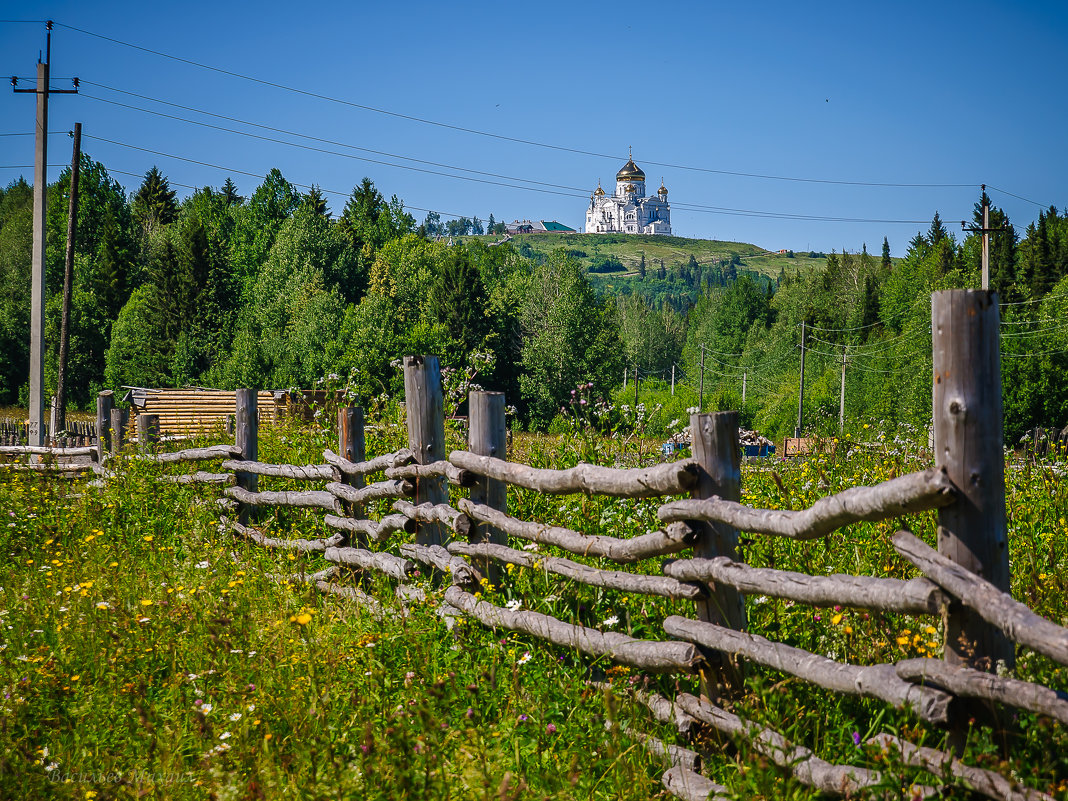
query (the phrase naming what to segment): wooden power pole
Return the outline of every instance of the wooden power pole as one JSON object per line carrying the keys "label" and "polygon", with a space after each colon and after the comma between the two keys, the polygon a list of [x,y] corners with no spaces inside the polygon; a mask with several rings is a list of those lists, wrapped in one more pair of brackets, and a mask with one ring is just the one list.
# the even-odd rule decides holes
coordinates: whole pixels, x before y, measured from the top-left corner
{"label": "wooden power pole", "polygon": [[36,88],[30,89],[19,89],[17,79],[12,79],[13,90],[17,93],[32,93],[36,95],[35,151],[31,279],[30,352],[29,445],[40,446],[44,444],[44,401],[43,390],[45,281],[47,205],[46,200],[47,176],[48,98],[50,94],[77,93],[77,78],[73,90],[57,90],[49,87],[50,40],[53,23],[50,19],[47,24],[45,60],[37,64]]}
{"label": "wooden power pole", "polygon": [[803,418],[803,400],[804,388],[805,366],[805,346],[806,324],[803,320],[801,326],[801,357],[800,372],[799,395],[798,416],[794,434],[795,438],[800,438],[801,434]]}
{"label": "wooden power pole", "polygon": [[61,331],[58,362],[56,393],[56,432],[66,429],[65,411],[66,403],[66,370],[68,362],[70,309],[72,296],[72,279],[75,243],[77,227],[78,190],[80,168],[80,156],[81,122],[75,123],[73,135],[73,151],[70,190],[62,306]]}

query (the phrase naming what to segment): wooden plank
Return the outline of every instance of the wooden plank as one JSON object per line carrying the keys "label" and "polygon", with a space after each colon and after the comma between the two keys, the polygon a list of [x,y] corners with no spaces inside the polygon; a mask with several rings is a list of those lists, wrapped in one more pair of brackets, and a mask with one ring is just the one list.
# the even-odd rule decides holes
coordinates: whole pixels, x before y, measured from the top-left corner
{"label": "wooden plank", "polygon": [[233,499],[246,506],[260,506],[323,509],[338,514],[342,513],[341,503],[334,495],[323,490],[307,491],[276,491],[254,492],[248,490],[240,486],[226,488],[225,493],[228,498]]}
{"label": "wooden plank", "polygon": [[324,461],[338,469],[340,473],[350,476],[361,475],[365,476],[369,474],[409,464],[414,461],[414,455],[411,450],[405,448],[395,452],[389,453],[361,462],[353,462],[342,457],[329,450],[324,451]]}
{"label": "wooden plank", "polygon": [[[426,465],[444,459],[444,420],[442,386],[439,362],[437,356],[405,356],[404,361],[404,383],[409,446],[418,464]],[[441,477],[427,477],[416,479],[415,495],[417,504],[429,503],[436,505],[448,502],[448,494]],[[421,523],[416,536],[417,542],[425,545],[442,544],[446,539],[440,525],[436,523]]]}
{"label": "wooden plank", "polygon": [[[468,449],[475,454],[502,460],[507,460],[507,436],[504,392],[473,391],[469,393]],[[476,478],[469,494],[471,501],[507,514],[507,486],[504,481],[464,471]],[[505,547],[509,541],[506,531],[480,520],[467,536],[470,543],[492,543]],[[501,586],[504,574],[500,570],[496,562],[490,559],[483,559],[478,562],[479,569],[494,586]]]}

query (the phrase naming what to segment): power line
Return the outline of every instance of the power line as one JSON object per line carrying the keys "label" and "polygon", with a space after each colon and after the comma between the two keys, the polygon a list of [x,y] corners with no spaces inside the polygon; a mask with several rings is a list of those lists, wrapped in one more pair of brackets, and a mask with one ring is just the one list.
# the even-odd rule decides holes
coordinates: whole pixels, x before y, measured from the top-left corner
{"label": "power line", "polygon": [[[327,95],[199,62],[62,23],[55,24],[86,35],[209,71],[306,96],[396,118],[484,137],[558,151],[614,160],[620,156],[485,131],[403,113]],[[651,160],[644,160],[646,164],[674,169],[768,180],[855,186],[911,188],[964,188],[978,186],[976,182],[962,183],[916,183],[857,181],[775,175],[704,167]]]}
{"label": "power line", "polygon": [[1023,201],[1030,203],[1043,208],[1050,208],[1052,204],[1043,204],[1029,199],[1005,190],[993,187],[988,184],[987,187],[988,189],[1002,193]]}

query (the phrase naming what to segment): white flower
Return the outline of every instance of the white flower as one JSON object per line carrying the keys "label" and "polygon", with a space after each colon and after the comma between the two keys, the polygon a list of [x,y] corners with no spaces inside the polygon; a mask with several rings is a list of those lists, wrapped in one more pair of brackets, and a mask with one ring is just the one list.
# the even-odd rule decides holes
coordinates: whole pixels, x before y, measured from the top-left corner
{"label": "white flower", "polygon": [[227,731],[220,734],[219,737],[220,740],[225,740],[231,737],[231,733]]}
{"label": "white flower", "polygon": [[247,708],[247,711],[251,713],[255,710],[256,706],[254,704],[250,704]]}
{"label": "white flower", "polygon": [[205,703],[199,708],[205,715],[210,713],[214,706],[210,703]]}
{"label": "white flower", "polygon": [[619,620],[617,616],[613,615],[608,618],[603,622],[606,627],[612,627],[619,623]]}
{"label": "white flower", "polygon": [[236,722],[240,720],[242,716],[241,713],[236,713],[236,712],[229,715],[229,721]]}
{"label": "white flower", "polygon": [[194,681],[198,678],[198,675],[193,673],[189,673],[188,675],[187,673],[187,677],[190,681]]}
{"label": "white flower", "polygon": [[196,564],[195,567],[198,569],[206,569],[209,567],[209,563],[206,559]]}
{"label": "white flower", "polygon": [[55,770],[59,767],[57,762],[53,762],[48,765],[44,768],[47,772],[51,772]]}
{"label": "white flower", "polygon": [[517,611],[521,608],[522,604],[518,599],[513,599],[507,602],[506,607],[507,608],[513,611]]}
{"label": "white flower", "polygon": [[521,665],[525,664],[530,661],[532,657],[530,652],[528,651],[523,654],[523,656],[518,660],[518,664]]}
{"label": "white flower", "polygon": [[95,604],[97,609],[106,609],[110,608],[110,603],[102,601]]}

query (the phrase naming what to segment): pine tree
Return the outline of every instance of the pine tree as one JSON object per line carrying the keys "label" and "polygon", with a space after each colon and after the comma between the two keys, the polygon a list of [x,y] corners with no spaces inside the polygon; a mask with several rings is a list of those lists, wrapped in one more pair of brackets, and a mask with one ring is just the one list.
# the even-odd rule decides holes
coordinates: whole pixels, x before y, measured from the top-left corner
{"label": "pine tree", "polygon": [[930,229],[928,233],[927,238],[932,247],[937,247],[942,241],[950,238],[948,232],[940,218],[939,214],[935,212]]}
{"label": "pine tree", "polygon": [[319,186],[313,184],[308,193],[303,198],[303,203],[308,205],[314,213],[320,216],[328,216],[328,209],[327,202]]}
{"label": "pine tree", "polygon": [[644,252],[641,255],[638,270],[641,281],[645,279],[647,271],[646,260]]}
{"label": "pine tree", "polygon": [[243,204],[245,199],[237,192],[237,188],[232,179],[228,177],[225,182],[220,192],[227,207],[231,206]]}
{"label": "pine tree", "polygon": [[178,209],[175,191],[170,189],[168,181],[154,165],[145,175],[141,186],[135,195],[132,205],[132,211],[134,218],[142,227],[145,233],[149,233],[157,227],[174,221],[177,217]]}
{"label": "pine tree", "polygon": [[888,272],[892,270],[892,261],[890,252],[890,248],[887,237],[884,236],[884,240],[882,250],[881,266],[884,271]]}

